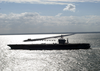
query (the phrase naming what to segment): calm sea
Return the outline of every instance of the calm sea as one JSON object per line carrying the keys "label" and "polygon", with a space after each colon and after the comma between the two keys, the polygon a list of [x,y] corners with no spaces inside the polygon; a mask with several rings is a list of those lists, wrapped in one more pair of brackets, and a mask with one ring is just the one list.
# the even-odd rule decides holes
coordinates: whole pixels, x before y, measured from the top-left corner
{"label": "calm sea", "polygon": [[30,38],[34,39],[35,38],[40,38],[52,36],[58,35],[60,34],[45,34],[23,35],[0,35],[0,71],[100,71],[100,33],[88,33],[86,34],[77,34],[65,37],[63,38],[67,39],[68,38],[70,43],[90,43],[91,47],[91,49],[86,50],[82,49],[78,50],[30,50],[10,50],[10,47],[6,45],[9,44],[23,44],[46,43],[58,43],[57,38],[53,39],[49,39],[49,41],[47,40],[43,41],[29,42],[23,42],[23,40]]}

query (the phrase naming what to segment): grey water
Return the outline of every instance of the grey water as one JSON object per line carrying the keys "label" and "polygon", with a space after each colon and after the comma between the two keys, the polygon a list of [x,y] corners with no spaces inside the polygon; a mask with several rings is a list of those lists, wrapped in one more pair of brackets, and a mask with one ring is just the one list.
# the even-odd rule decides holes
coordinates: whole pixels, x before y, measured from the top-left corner
{"label": "grey water", "polygon": [[[86,49],[74,50],[11,50],[9,46],[6,45],[11,44],[31,44],[38,43],[36,44],[45,43],[58,43],[57,38],[53,39],[55,38],[49,39],[50,41],[43,41],[27,42],[23,42],[23,40],[30,38],[34,39],[35,38],[40,38],[52,36],[58,35],[60,34],[43,34],[19,35],[0,35],[0,71],[100,71],[100,33],[87,33],[85,34],[77,34],[65,37],[63,38],[67,39],[67,38],[69,39],[69,43],[90,43],[91,47],[91,49],[85,50]],[[55,40],[55,41],[51,41],[53,40]]]}

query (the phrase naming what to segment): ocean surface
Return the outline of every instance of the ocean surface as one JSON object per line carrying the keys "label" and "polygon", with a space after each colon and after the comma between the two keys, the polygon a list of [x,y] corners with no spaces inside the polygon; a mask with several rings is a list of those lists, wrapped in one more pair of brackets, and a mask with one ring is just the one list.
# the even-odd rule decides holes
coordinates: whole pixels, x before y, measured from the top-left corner
{"label": "ocean surface", "polygon": [[61,34],[43,34],[19,35],[0,35],[0,71],[100,71],[100,33],[85,33],[83,34],[76,34],[69,36],[63,38],[67,39],[67,38],[69,39],[69,43],[90,43],[91,47],[91,49],[85,50],[86,49],[74,50],[11,50],[9,46],[6,45],[11,44],[36,44],[34,43],[40,44],[45,43],[47,44],[58,43],[57,39],[59,38],[54,38],[42,41],[28,42],[23,42],[23,40],[25,40],[29,38],[33,39],[36,38],[40,38],[54,36],[59,35]]}

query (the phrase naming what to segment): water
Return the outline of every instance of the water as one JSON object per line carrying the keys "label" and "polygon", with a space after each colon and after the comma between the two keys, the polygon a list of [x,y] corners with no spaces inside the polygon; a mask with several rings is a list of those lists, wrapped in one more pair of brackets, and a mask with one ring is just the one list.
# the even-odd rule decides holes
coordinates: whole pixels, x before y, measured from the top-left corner
{"label": "water", "polygon": [[[45,43],[57,43],[57,39],[49,39],[49,41],[44,41],[28,42],[24,42],[22,41],[28,38],[37,38],[53,36],[57,35],[59,34],[49,34],[33,35],[1,35],[0,38],[0,71],[100,71],[100,33],[92,34],[92,33],[90,34],[77,34],[70,36],[65,37],[66,39],[68,38],[70,43],[90,43],[92,49],[84,50],[83,49],[77,50],[30,50],[10,50],[10,47],[6,45],[9,44],[24,44]],[[56,41],[51,41],[54,40]]]}

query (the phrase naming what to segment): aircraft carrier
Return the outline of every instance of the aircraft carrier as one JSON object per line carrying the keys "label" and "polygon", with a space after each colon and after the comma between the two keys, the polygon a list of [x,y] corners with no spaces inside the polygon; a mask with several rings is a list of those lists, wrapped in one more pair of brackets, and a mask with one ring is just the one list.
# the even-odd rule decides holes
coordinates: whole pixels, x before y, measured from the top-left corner
{"label": "aircraft carrier", "polygon": [[89,49],[90,48],[90,44],[86,43],[80,43],[82,44],[78,43],[76,44],[15,44],[7,45],[11,47],[11,49],[17,49],[30,50],[66,50],[69,49],[67,50],[72,49]]}
{"label": "aircraft carrier", "polygon": [[[24,40],[24,42],[33,41],[43,40],[51,38],[53,38],[62,37],[59,39],[58,40],[58,44],[9,44],[7,45],[11,47],[11,49],[16,49],[29,50],[65,50],[69,49],[67,50],[74,49],[90,49],[90,44],[88,43],[69,43],[68,39],[67,38],[67,43],[65,39],[63,39],[64,36],[70,36],[68,35],[61,35],[59,36],[50,37],[44,38],[34,39],[30,39]],[[72,35],[72,34],[71,33],[71,35]]]}

